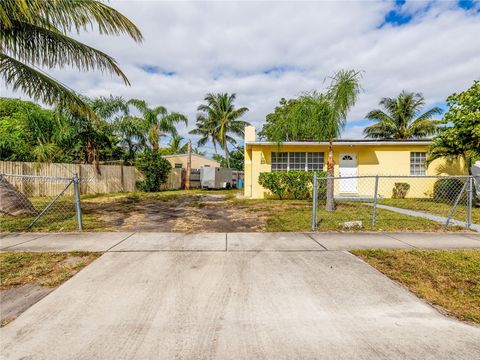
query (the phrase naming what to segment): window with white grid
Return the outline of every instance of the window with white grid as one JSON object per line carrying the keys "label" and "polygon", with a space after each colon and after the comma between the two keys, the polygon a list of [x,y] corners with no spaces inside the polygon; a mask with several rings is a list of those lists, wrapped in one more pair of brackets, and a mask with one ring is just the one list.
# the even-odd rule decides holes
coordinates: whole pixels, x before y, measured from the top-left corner
{"label": "window with white grid", "polygon": [[272,160],[271,158],[272,171],[287,171],[288,169],[288,153],[286,152],[272,152]]}
{"label": "window with white grid", "polygon": [[419,176],[426,175],[426,168],[425,164],[426,160],[426,152],[411,152],[410,155],[410,175],[415,175]]}
{"label": "window with white grid", "polygon": [[323,170],[324,164],[324,152],[272,152],[271,163],[272,167],[272,171],[286,171],[290,170],[313,171],[319,171]]}
{"label": "window with white grid", "polygon": [[306,167],[306,153],[304,152],[290,152],[289,155],[289,170],[302,170],[304,171]]}
{"label": "window with white grid", "polygon": [[324,153],[322,152],[308,152],[307,155],[307,170],[310,171],[322,171],[324,166]]}

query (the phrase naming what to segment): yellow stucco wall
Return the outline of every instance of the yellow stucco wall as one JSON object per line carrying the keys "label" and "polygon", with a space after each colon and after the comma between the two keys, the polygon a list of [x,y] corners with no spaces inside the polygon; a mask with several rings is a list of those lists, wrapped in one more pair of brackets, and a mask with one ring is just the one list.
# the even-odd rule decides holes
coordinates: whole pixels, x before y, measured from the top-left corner
{"label": "yellow stucco wall", "polygon": [[[410,152],[427,152],[428,145],[386,145],[368,144],[366,145],[339,145],[334,147],[335,176],[339,176],[339,155],[343,153],[356,153],[358,165],[358,176],[383,175],[389,175],[406,176],[410,175]],[[268,195],[268,191],[258,184],[258,179],[260,172],[271,172],[271,153],[280,151],[285,152],[324,152],[325,160],[324,170],[326,170],[326,164],[328,153],[328,147],[323,145],[292,145],[284,144],[280,146],[265,144],[247,144],[245,146],[245,188],[244,193],[246,197],[257,198],[263,198]],[[401,182],[408,182],[411,186],[406,197],[422,197],[429,196],[436,178],[419,178],[411,179],[381,179],[379,186],[379,195],[386,198],[391,197],[394,183]],[[443,160],[433,161],[426,171],[426,175],[455,175],[464,174],[461,164],[449,164]],[[374,178],[358,179],[358,195],[372,195],[374,190]],[[335,181],[335,193],[339,195],[338,181]]]}

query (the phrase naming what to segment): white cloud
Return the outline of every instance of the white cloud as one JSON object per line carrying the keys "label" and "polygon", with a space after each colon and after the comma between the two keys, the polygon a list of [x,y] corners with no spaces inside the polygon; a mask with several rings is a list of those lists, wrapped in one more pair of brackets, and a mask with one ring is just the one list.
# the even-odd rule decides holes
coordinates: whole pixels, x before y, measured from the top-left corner
{"label": "white cloud", "polygon": [[[131,87],[124,86],[120,80],[94,73],[82,73],[64,68],[50,73],[74,89],[91,96],[112,94],[146,99],[153,105],[163,104],[171,110],[185,112],[193,125],[195,118],[195,110],[207,92],[237,92],[237,106],[246,106],[251,109],[245,119],[260,128],[266,114],[273,110],[281,97],[295,97],[303,90],[320,89],[325,86],[325,78],[340,68],[352,68],[365,71],[362,81],[364,91],[349,117],[349,128],[342,137],[361,137],[362,126],[357,124],[369,110],[377,106],[379,99],[384,96],[395,96],[403,89],[423,92],[429,106],[440,103],[451,93],[465,89],[475,79],[480,78],[480,13],[458,9],[453,3],[435,2],[429,4],[417,2],[407,2],[401,11],[415,15],[411,22],[402,26],[382,25],[385,16],[394,6],[394,1],[367,2],[206,2],[112,1],[111,5],[129,17],[143,32],[145,40],[140,46],[126,37],[104,37],[92,32],[80,35],[80,39],[106,52],[116,58],[132,83]],[[174,76],[145,73],[138,65],[158,66],[162,70],[175,72]],[[267,74],[263,73],[271,69],[284,70]],[[1,93],[12,95],[11,89]],[[186,129],[180,129],[185,136]]]}

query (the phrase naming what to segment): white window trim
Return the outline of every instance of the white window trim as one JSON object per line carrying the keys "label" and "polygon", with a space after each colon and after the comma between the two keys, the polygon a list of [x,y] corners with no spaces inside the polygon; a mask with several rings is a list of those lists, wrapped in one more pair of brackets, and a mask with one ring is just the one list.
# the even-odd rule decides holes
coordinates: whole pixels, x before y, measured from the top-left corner
{"label": "white window trim", "polygon": [[[411,151],[409,154],[410,175],[411,176],[417,176],[419,177],[423,176],[427,176],[426,157],[426,152],[424,151]],[[412,154],[414,154],[415,153],[419,153],[424,154],[423,171],[423,173],[421,174],[416,173],[415,168],[416,165],[422,165],[418,163],[412,163]],[[414,169],[412,173],[412,165]]]}
{"label": "white window trim", "polygon": [[[316,152],[312,151],[308,152],[288,152],[282,151],[284,152],[272,152],[271,155],[271,171],[291,171],[290,166],[291,162],[290,158],[290,154],[297,153],[301,153],[305,154],[305,166],[303,170],[296,169],[296,171],[323,171],[323,170],[325,166],[325,152]],[[279,153],[286,153],[287,155],[287,169],[285,170],[273,170],[273,155],[274,153],[278,154]],[[323,154],[323,161],[321,164],[321,169],[315,170],[308,170],[308,154],[311,153],[316,153]],[[293,156],[292,159],[293,161]]]}

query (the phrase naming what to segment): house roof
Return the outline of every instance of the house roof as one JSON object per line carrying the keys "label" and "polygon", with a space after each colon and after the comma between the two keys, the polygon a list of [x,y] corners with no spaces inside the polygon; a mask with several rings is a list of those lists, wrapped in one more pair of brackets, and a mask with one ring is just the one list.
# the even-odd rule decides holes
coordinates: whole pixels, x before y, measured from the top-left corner
{"label": "house roof", "polygon": [[[185,157],[189,155],[187,154],[174,154],[170,155],[165,155],[161,156],[164,158],[181,157]],[[194,157],[202,158],[206,160],[213,161],[219,162],[215,160],[202,155],[197,154],[193,153],[192,152],[191,156]]]}
{"label": "house roof", "polygon": [[[333,141],[333,145],[348,145],[352,146],[354,145],[358,146],[379,145],[431,145],[432,141],[427,139],[417,140],[384,140],[362,139],[341,139]],[[293,141],[291,142],[283,142],[279,144],[282,146],[289,146],[322,145],[329,145],[329,142],[302,141]],[[246,141],[244,145],[278,145],[279,143],[275,142],[253,141],[250,142]]]}

